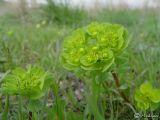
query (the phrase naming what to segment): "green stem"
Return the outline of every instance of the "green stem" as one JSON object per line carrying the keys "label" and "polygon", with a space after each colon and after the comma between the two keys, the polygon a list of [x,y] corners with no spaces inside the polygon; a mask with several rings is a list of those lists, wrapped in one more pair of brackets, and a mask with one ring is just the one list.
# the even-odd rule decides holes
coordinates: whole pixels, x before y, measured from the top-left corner
{"label": "green stem", "polygon": [[18,109],[19,115],[19,120],[22,120],[22,102],[20,94],[18,97],[19,101],[19,105]]}
{"label": "green stem", "polygon": [[9,95],[7,95],[5,105],[4,111],[2,115],[2,120],[8,120],[8,116],[9,108]]}
{"label": "green stem", "polygon": [[7,67],[6,65],[5,70],[7,70],[13,67],[13,63],[12,58],[10,51],[10,49],[6,46],[5,42],[2,42],[3,49],[5,53],[5,57],[7,58]]}
{"label": "green stem", "polygon": [[118,74],[113,71],[111,72],[115,82],[117,88],[120,95],[124,100],[125,102],[130,103],[129,99],[124,93],[124,92],[119,89],[120,85],[120,80],[118,76]]}
{"label": "green stem", "polygon": [[[54,94],[55,100],[55,105],[56,109],[55,107],[56,111],[56,116],[57,118],[55,119],[59,120],[63,120],[65,118],[65,114],[64,114],[62,109],[60,105],[61,99],[60,99],[58,94],[59,90],[58,87],[58,83],[54,83],[56,84],[52,85],[52,89]],[[53,109],[54,109],[54,108],[53,107]]]}
{"label": "green stem", "polygon": [[104,118],[102,114],[100,113],[98,104],[98,100],[100,96],[100,89],[101,85],[100,87],[101,84],[98,82],[97,84],[96,77],[97,76],[93,76],[93,79],[89,85],[90,85],[90,93],[88,94],[91,94],[87,96],[89,108],[92,115],[93,114],[94,115],[94,119],[97,120],[104,120]]}

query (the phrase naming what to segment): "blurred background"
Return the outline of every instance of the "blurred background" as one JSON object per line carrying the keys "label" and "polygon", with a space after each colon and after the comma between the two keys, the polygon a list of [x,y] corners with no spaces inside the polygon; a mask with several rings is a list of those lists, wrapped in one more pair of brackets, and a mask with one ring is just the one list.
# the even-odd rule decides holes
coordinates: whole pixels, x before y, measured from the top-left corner
{"label": "blurred background", "polygon": [[[115,6],[120,7],[118,6],[123,6],[131,8],[135,8],[140,7],[138,8],[146,6],[151,7],[158,7],[160,2],[159,0],[142,0],[138,1],[132,0],[54,0],[57,2],[66,3],[66,2],[70,4],[72,6],[82,6],[80,7],[85,6],[86,8],[90,7],[89,8],[97,6],[101,7],[104,6],[102,7],[107,6]],[[36,4],[46,4],[47,2],[47,0],[26,0],[26,1],[29,5],[33,5],[34,6]],[[5,0],[3,1],[13,2],[17,2],[20,0]]]}

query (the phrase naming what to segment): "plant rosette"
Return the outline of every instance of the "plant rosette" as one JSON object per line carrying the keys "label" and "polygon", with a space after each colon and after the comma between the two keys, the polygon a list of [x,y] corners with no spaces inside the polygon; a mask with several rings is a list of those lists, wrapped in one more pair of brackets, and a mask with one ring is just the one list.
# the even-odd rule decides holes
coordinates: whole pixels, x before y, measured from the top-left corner
{"label": "plant rosette", "polygon": [[1,90],[3,94],[12,95],[21,95],[21,96],[29,98],[30,100],[34,100],[38,99],[43,96],[44,96],[46,91],[48,90],[51,83],[51,76],[41,68],[37,67],[34,67],[28,66],[26,70],[22,68],[17,68],[10,73],[4,77],[2,85]]}
{"label": "plant rosette", "polygon": [[80,28],[72,32],[69,36],[65,38],[61,55],[61,61],[64,67],[68,70],[75,70],[80,69],[92,71],[97,70],[103,72],[109,69],[111,66],[115,61],[116,56],[119,56],[127,46],[128,44],[128,34],[126,29],[122,26],[117,24],[103,23],[94,22],[85,27]]}
{"label": "plant rosette", "polygon": [[136,101],[136,105],[139,110],[145,111],[149,109],[153,111],[154,110],[158,108],[159,107],[160,99],[160,89],[154,88],[148,81],[147,83],[143,83],[140,87],[140,88],[136,90],[134,97],[135,101]]}

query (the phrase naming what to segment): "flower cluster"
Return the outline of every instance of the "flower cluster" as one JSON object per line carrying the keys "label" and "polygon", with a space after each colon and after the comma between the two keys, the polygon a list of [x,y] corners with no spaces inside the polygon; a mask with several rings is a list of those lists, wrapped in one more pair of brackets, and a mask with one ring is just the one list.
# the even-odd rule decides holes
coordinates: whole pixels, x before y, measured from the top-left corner
{"label": "flower cluster", "polygon": [[3,79],[2,87],[1,89],[4,94],[15,95],[19,94],[20,95],[26,97],[30,99],[37,99],[42,96],[43,96],[47,88],[48,83],[46,83],[50,81],[49,75],[42,69],[37,67],[33,67],[29,66],[27,69],[27,70],[20,68],[18,68],[14,70]]}
{"label": "flower cluster", "polygon": [[153,86],[149,83],[148,82],[143,84],[140,86],[140,89],[136,90],[134,97],[135,100],[137,104],[138,109],[145,111],[146,110],[150,108],[150,109],[154,110],[158,107],[160,100],[160,89],[153,88]]}
{"label": "flower cluster", "polygon": [[86,70],[96,70],[105,71],[114,63],[115,57],[119,54],[126,48],[128,44],[128,40],[127,37],[128,35],[126,29],[120,25],[107,23],[100,23],[94,22],[83,28],[76,29],[78,30],[73,31],[71,35],[67,37],[64,41],[63,48],[61,56],[61,60],[64,67],[69,70],[74,70],[80,68]]}

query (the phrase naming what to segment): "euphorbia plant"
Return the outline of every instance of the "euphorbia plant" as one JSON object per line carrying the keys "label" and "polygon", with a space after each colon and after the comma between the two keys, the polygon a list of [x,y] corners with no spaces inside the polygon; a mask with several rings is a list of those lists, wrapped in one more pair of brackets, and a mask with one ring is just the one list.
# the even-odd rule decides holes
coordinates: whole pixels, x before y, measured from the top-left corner
{"label": "euphorbia plant", "polygon": [[[89,99],[87,109],[89,109],[91,114],[93,114],[96,120],[104,120],[104,115],[100,114],[98,110],[98,105],[95,109],[93,105],[94,104],[97,104],[98,98],[100,94],[101,85],[100,81],[97,81],[97,76],[98,78],[100,74],[105,74],[106,71],[112,73],[113,77],[116,82],[117,87],[121,86],[120,85],[118,75],[111,69],[116,63],[117,65],[116,61],[117,57],[121,55],[121,54],[127,46],[128,44],[128,34],[126,29],[122,26],[117,24],[103,23],[94,22],[85,27],[80,28],[72,32],[64,41],[63,47],[61,55],[61,61],[64,67],[68,70],[79,71],[83,71],[90,72],[93,80],[89,82],[91,84],[88,84],[90,91],[89,95],[93,98],[90,101]],[[120,95],[123,97],[126,102],[130,102],[129,101],[126,97],[123,92],[119,91]]]}
{"label": "euphorbia plant", "polygon": [[125,28],[120,25],[114,24],[93,22],[86,27],[80,28],[76,30],[69,36],[64,40],[64,43],[61,58],[64,67],[69,70],[83,69],[86,70],[98,70],[103,72],[105,71],[113,64],[116,57],[117,56],[121,54],[123,50],[127,47],[128,43],[127,36],[127,32]]}
{"label": "euphorbia plant", "polygon": [[136,105],[139,110],[144,112],[145,111],[149,110],[153,111],[159,107],[160,99],[160,89],[156,88],[153,87],[151,83],[147,82],[145,83],[143,83],[140,87],[140,88],[136,90],[134,97],[135,101],[136,101]]}
{"label": "euphorbia plant", "polygon": [[[27,69],[19,68],[17,68],[5,76],[2,82],[1,92],[4,94],[9,95],[19,95],[19,105],[21,105],[21,99],[22,97],[27,99],[31,104],[29,106],[32,104],[41,97],[45,95],[46,92],[49,88],[51,84],[51,76],[41,68],[37,67],[34,67],[28,66]],[[21,108],[19,108],[19,112],[21,112]],[[30,117],[32,116],[30,111],[30,114],[29,112]],[[30,108],[32,108],[31,106]]]}

